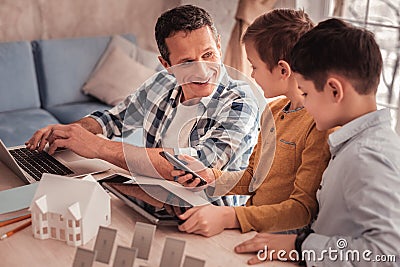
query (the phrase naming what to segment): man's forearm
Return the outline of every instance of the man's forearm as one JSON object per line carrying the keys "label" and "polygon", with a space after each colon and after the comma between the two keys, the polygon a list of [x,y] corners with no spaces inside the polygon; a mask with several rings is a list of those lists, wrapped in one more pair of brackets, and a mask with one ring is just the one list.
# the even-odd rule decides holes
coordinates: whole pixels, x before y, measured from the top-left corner
{"label": "man's forearm", "polygon": [[[173,169],[172,165],[162,157],[158,153],[164,149],[158,148],[149,148],[137,147],[129,144],[125,144],[121,142],[107,141],[106,144],[99,148],[99,158],[109,162],[117,166],[136,174],[153,177],[161,178],[172,179],[170,173]],[[171,151],[167,150],[172,153],[172,148]]]}
{"label": "man's forearm", "polygon": [[128,167],[125,158],[123,150],[123,143],[119,142],[110,141],[106,141],[105,144],[100,147],[99,148],[99,154],[98,158],[102,159],[115,165],[124,169],[128,170]]}
{"label": "man's forearm", "polygon": [[90,117],[85,117],[73,123],[79,124],[84,128],[90,132],[94,134],[101,134],[103,133],[101,125],[94,119]]}

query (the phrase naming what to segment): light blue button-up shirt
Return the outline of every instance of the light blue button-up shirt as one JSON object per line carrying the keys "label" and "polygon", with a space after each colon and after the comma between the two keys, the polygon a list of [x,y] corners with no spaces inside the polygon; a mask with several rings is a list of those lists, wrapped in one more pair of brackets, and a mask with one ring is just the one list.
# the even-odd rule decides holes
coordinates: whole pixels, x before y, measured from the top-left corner
{"label": "light blue button-up shirt", "polygon": [[[311,228],[316,232],[307,237],[302,246],[302,250],[313,250],[319,259],[326,249],[324,260],[307,261],[307,266],[380,266],[384,265],[395,266],[400,266],[400,139],[398,135],[391,129],[390,120],[390,112],[387,108],[366,114],[348,123],[328,137],[332,158],[323,175],[321,186],[317,194],[320,210],[317,218]],[[384,263],[376,261],[394,255],[397,262]],[[338,251],[329,256],[329,249]],[[334,254],[338,257],[335,261]]]}

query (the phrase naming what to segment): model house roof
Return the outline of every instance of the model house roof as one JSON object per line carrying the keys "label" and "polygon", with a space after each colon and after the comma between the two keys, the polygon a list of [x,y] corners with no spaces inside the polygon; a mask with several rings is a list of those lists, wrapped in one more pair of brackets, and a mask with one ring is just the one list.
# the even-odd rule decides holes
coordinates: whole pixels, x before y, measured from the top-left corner
{"label": "model house roof", "polygon": [[30,208],[31,208],[35,205],[44,213],[50,212],[64,215],[68,213],[72,215],[77,220],[85,216],[90,203],[96,203],[96,199],[99,197],[105,197],[109,198],[109,196],[90,174],[83,179],[66,177],[49,174],[44,174],[40,181],[32,202]]}

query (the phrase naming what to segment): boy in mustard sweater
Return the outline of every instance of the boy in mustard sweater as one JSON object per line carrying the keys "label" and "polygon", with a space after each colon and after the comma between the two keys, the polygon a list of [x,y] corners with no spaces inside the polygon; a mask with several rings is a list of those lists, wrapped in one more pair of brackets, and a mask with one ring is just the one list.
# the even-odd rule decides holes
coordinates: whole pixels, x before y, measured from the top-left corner
{"label": "boy in mustard sweater", "polygon": [[[308,224],[316,215],[318,207],[315,194],[319,186],[323,171],[326,167],[330,156],[327,143],[328,131],[317,131],[313,118],[303,107],[304,98],[293,76],[287,57],[300,36],[312,28],[313,24],[305,12],[286,9],[277,9],[263,15],[256,19],[248,28],[243,38],[248,58],[253,68],[252,76],[261,87],[266,98],[281,96],[285,97],[271,102],[264,112],[261,121],[261,129],[258,141],[246,170],[239,172],[224,172],[214,169],[208,169],[198,172],[212,185],[206,189],[214,195],[234,194],[251,195],[245,206],[235,207],[219,207],[211,205],[191,208],[179,217],[185,222],[178,227],[182,231],[209,236],[216,235],[225,229],[240,228],[244,233],[253,230],[265,232],[275,232],[296,229]],[[192,187],[198,185],[199,179],[187,183],[193,176],[180,171],[172,171],[172,176],[181,176],[176,180],[185,186]],[[190,157],[184,159],[190,162]]]}
{"label": "boy in mustard sweater", "polygon": [[[322,130],[337,126],[343,126],[329,136],[329,143],[332,156],[328,166],[324,173],[317,197],[319,204],[319,214],[312,227],[295,235],[284,235],[261,233],[236,247],[236,252],[241,253],[258,252],[259,257],[254,256],[248,263],[254,264],[266,259],[278,259],[277,254],[269,252],[282,250],[279,260],[304,259],[309,266],[399,266],[400,246],[400,138],[391,127],[390,111],[387,109],[377,110],[376,95],[382,68],[382,60],[379,48],[372,33],[364,29],[358,28],[337,19],[330,19],[322,22],[311,31],[302,36],[292,51],[290,59],[299,87],[303,91],[305,98],[305,106],[315,119],[317,128]],[[267,258],[264,253],[267,247]]]}

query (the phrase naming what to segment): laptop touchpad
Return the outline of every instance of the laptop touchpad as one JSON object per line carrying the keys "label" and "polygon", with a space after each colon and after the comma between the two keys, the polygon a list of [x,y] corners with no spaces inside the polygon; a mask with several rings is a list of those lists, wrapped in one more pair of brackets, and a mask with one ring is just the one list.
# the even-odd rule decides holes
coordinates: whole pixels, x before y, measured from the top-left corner
{"label": "laptop touchpad", "polygon": [[71,162],[68,162],[68,166],[74,171],[74,176],[77,176],[81,175],[98,173],[106,171],[110,169],[110,168],[106,163],[101,160],[97,159],[82,159],[84,160],[79,160]]}

